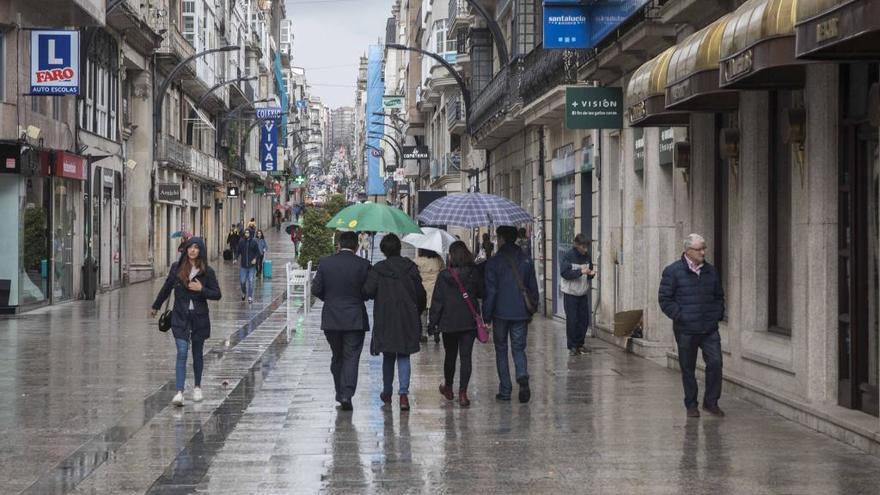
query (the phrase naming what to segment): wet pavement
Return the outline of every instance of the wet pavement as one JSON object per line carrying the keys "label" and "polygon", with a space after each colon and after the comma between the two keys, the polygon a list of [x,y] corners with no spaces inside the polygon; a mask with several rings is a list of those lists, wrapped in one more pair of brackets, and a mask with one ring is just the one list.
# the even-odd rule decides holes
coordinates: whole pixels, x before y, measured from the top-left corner
{"label": "wet pavement", "polygon": [[[445,400],[436,389],[442,378],[443,346],[429,342],[413,359],[410,412],[399,412],[396,396],[391,407],[381,407],[381,358],[363,352],[354,412],[337,411],[329,368],[330,350],[319,327],[320,308],[297,320],[295,331],[287,339],[283,307],[274,308],[284,287],[276,261],[276,279],[266,286],[250,310],[231,297],[211,309],[215,326],[211,349],[226,351],[205,363],[206,402],[170,408],[174,346],[132,308],[147,308],[155,287],[133,287],[101,299],[93,310],[87,302],[59,307],[17,320],[9,330],[0,330],[4,397],[8,397],[0,416],[2,441],[0,491],[40,493],[278,493],[506,493],[673,494],[683,493],[812,494],[880,494],[880,460],[732,396],[721,398],[728,417],[685,419],[678,373],[591,339],[592,354],[570,358],[565,348],[564,325],[556,320],[535,319],[528,340],[533,395],[531,403],[496,402],[497,382],[492,345],[476,344],[469,410]],[[221,336],[246,333],[226,347]],[[232,283],[229,273],[224,273],[224,289]]]}

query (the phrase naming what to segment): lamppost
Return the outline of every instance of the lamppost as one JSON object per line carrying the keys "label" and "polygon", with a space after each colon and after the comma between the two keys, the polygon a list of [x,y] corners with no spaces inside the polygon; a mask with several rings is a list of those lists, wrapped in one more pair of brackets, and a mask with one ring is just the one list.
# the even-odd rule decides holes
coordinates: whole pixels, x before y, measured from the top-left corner
{"label": "lamppost", "polygon": [[370,134],[368,137],[376,138],[386,143],[391,147],[395,154],[395,168],[399,168],[402,157],[402,151],[398,149],[394,143],[387,139],[386,135]]}
{"label": "lamppost", "polygon": [[238,78],[225,81],[219,83],[213,86],[206,94],[201,97],[195,105],[195,108],[201,108],[204,103],[211,94],[216,90],[224,86],[236,83],[255,80],[257,79],[257,76],[244,76]]}
{"label": "lamppost", "polygon": [[395,130],[397,133],[402,135],[403,133],[402,129],[397,127],[390,124],[384,123],[386,122],[371,121],[370,123],[374,125],[381,125]]}

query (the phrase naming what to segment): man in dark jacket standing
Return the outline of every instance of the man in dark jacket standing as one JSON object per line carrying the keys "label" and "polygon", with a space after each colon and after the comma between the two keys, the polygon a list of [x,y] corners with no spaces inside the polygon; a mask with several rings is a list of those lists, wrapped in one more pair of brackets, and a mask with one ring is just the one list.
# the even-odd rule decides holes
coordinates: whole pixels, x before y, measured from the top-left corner
{"label": "man in dark jacket standing", "polygon": [[321,259],[311,286],[312,293],[324,302],[321,325],[332,352],[331,367],[336,393],[336,401],[340,403],[341,410],[352,411],[352,398],[356,390],[358,375],[358,365],[365,338],[365,332],[369,331],[369,321],[362,290],[370,270],[370,262],[354,254],[358,244],[357,235],[353,232],[342,232],[339,237],[340,250],[337,254]]}
{"label": "man in dark jacket standing", "polygon": [[529,376],[527,367],[526,346],[529,322],[538,308],[539,294],[534,266],[531,261],[516,244],[517,228],[508,226],[497,227],[496,233],[500,246],[496,255],[491,257],[485,264],[485,296],[483,304],[483,317],[492,327],[496,358],[496,365],[500,383],[496,400],[509,401],[511,397],[512,387],[509,370],[508,351],[508,338],[512,349],[517,382],[520,386],[519,395],[520,402],[525,403],[530,400]]}
{"label": "man in dark jacket standing", "polygon": [[593,269],[592,262],[588,252],[588,242],[585,234],[576,234],[572,249],[563,256],[560,265],[560,273],[562,278],[560,282],[566,318],[567,346],[571,357],[589,352],[585,347],[585,337],[589,325],[590,311],[589,291],[591,287],[590,283],[597,273]]}
{"label": "man in dark jacket standing", "polygon": [[249,230],[243,230],[238,246],[240,261],[240,283],[243,302],[246,297],[249,303],[253,302],[254,282],[256,273],[257,259],[260,255],[260,247],[253,238],[253,233]]}
{"label": "man in dark jacket standing", "polygon": [[724,412],[718,406],[722,384],[722,357],[718,323],[723,319],[725,310],[723,289],[718,273],[714,267],[705,261],[706,243],[704,238],[697,234],[690,234],[684,241],[684,253],[680,259],[664,269],[659,290],[659,303],[662,310],[673,322],[673,328],[677,345],[688,417],[699,417],[698,400],[698,387],[695,374],[697,351],[701,349],[705,365],[706,390],[703,401],[703,409],[717,416],[724,416]]}

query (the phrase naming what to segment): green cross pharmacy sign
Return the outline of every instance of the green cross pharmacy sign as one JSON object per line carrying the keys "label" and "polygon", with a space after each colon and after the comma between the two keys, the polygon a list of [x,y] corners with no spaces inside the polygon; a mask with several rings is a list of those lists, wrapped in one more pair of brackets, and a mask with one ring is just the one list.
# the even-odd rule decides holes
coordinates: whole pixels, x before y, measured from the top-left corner
{"label": "green cross pharmacy sign", "polygon": [[614,87],[598,87],[574,86],[566,88],[565,123],[567,129],[621,129],[623,125],[623,103],[622,88]]}

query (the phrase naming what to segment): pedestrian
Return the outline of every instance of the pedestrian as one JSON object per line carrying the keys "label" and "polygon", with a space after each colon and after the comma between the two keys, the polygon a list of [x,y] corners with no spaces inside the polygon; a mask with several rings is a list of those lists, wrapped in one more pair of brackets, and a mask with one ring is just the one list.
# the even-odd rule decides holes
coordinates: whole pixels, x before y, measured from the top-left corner
{"label": "pedestrian", "polygon": [[298,257],[299,247],[300,242],[301,244],[302,239],[302,235],[301,230],[298,226],[294,225],[291,229],[291,241],[294,245],[294,258]]}
{"label": "pedestrian", "polygon": [[[432,301],[432,297],[436,281],[439,274],[443,268],[443,262],[441,257],[436,253],[432,251],[419,248],[415,262],[418,268],[424,289],[427,295],[427,310],[430,311]],[[421,337],[421,342],[427,342],[428,338],[427,331],[427,324],[423,326],[425,330]],[[435,343],[440,343],[440,338],[439,334],[435,334]]]}
{"label": "pedestrian", "polygon": [[380,248],[386,259],[376,264],[370,272],[363,288],[364,298],[374,299],[374,328],[370,346],[371,354],[383,353],[383,390],[379,396],[385,405],[390,404],[392,398],[395,362],[397,364],[399,384],[399,405],[402,412],[411,409],[408,398],[411,372],[410,356],[420,351],[421,315],[426,306],[427,296],[416,264],[411,260],[401,256],[401,240],[394,234],[387,234],[381,239]]}
{"label": "pedestrian", "polygon": [[371,244],[371,237],[368,232],[362,231],[358,236],[358,255],[364,258],[369,259],[369,255]]}
{"label": "pedestrian", "polygon": [[245,229],[239,242],[238,248],[240,260],[240,283],[243,302],[247,298],[248,303],[253,303],[254,281],[256,270],[257,260],[260,254],[259,244],[252,238],[251,230]]}
{"label": "pedestrian", "polygon": [[221,291],[215,274],[207,261],[207,251],[204,241],[201,237],[192,237],[186,242],[184,251],[179,260],[172,265],[164,283],[151,308],[150,315],[154,317],[170,295],[174,291],[174,301],[171,316],[171,328],[175,341],[177,351],[176,368],[176,393],[171,402],[177,406],[184,406],[184,397],[187,355],[192,347],[194,380],[193,401],[200,402],[203,398],[201,387],[204,343],[210,336],[210,321],[207,300],[221,300]]}
{"label": "pedestrian", "polygon": [[254,217],[252,217],[249,221],[247,225],[247,230],[251,230],[251,235],[253,236],[257,228],[257,225]]}
{"label": "pedestrian", "polygon": [[226,242],[230,249],[232,253],[232,259],[234,263],[238,258],[238,246],[240,239],[239,232],[237,228],[233,227],[230,231],[227,237]]}
{"label": "pedestrian", "polygon": [[564,309],[566,317],[567,348],[572,357],[590,352],[585,348],[585,339],[590,320],[590,301],[589,294],[592,279],[597,275],[593,268],[591,258],[588,252],[589,242],[584,234],[580,233],[575,236],[572,249],[565,253],[561,260],[560,267],[560,289],[563,294]]}
{"label": "pedestrian", "polygon": [[273,215],[274,215],[274,222],[275,224],[276,232],[280,232],[280,229],[282,225],[282,214],[280,210],[281,209],[276,209]]}
{"label": "pedestrian", "polygon": [[[447,268],[440,273],[433,291],[429,321],[429,326],[435,335],[442,334],[445,353],[444,364],[444,381],[439,388],[441,394],[448,400],[454,400],[453,386],[457,359],[460,358],[459,403],[461,407],[470,407],[470,401],[467,391],[472,371],[472,352],[477,333],[477,323],[471,308],[477,309],[477,299],[483,298],[483,280],[474,263],[474,258],[464,242],[456,241],[449,248]],[[466,297],[470,299],[472,305],[468,305]]]}
{"label": "pedestrian", "polygon": [[722,359],[719,323],[724,317],[725,307],[723,289],[718,271],[705,260],[706,240],[698,234],[689,234],[684,242],[684,252],[679,260],[666,267],[663,272],[658,296],[661,309],[673,322],[673,330],[676,341],[684,391],[684,401],[688,417],[699,417],[698,400],[698,386],[695,375],[698,348],[702,352],[705,368],[706,389],[703,400],[703,409],[717,416],[725,416],[718,404],[722,386]]}
{"label": "pedestrian", "polygon": [[533,259],[531,244],[531,242],[526,229],[521,227],[518,232],[518,238],[516,243],[523,251],[529,259]]}
{"label": "pedestrian", "polygon": [[336,392],[335,398],[343,411],[353,411],[352,399],[357,387],[359,360],[365,337],[365,333],[369,331],[369,320],[362,290],[370,270],[370,263],[354,254],[358,243],[357,235],[353,232],[342,232],[339,236],[339,253],[321,259],[311,286],[312,294],[324,302],[321,319],[321,327],[331,348],[332,355],[330,367]]}
{"label": "pedestrian", "polygon": [[496,357],[496,366],[499,377],[499,392],[495,398],[501,401],[510,401],[512,392],[512,386],[509,369],[508,344],[511,348],[515,367],[516,380],[519,385],[519,401],[524,404],[530,400],[531,394],[527,364],[526,347],[529,323],[538,306],[539,296],[536,276],[533,264],[516,244],[517,228],[508,226],[500,226],[496,231],[500,247],[498,253],[485,263],[485,297],[483,303],[483,317],[492,328]]}
{"label": "pedestrian", "polygon": [[482,233],[482,240],[479,247],[479,251],[475,261],[477,264],[481,264],[487,261],[491,258],[494,253],[495,246],[492,241],[489,233]]}
{"label": "pedestrian", "polygon": [[262,278],[263,276],[263,263],[265,255],[267,251],[268,246],[266,241],[262,230],[256,230],[255,241],[259,249],[259,254],[257,258],[256,271],[256,276]]}

